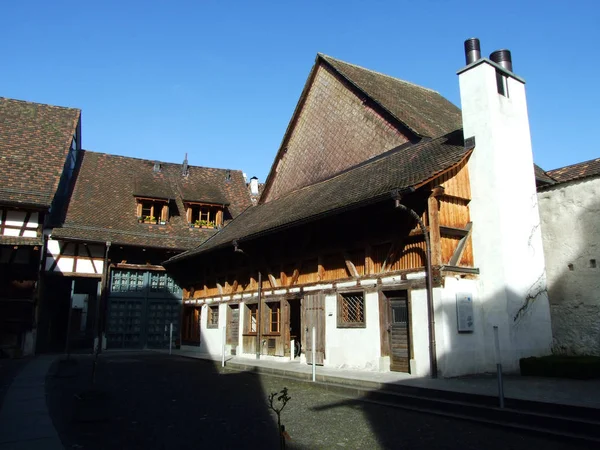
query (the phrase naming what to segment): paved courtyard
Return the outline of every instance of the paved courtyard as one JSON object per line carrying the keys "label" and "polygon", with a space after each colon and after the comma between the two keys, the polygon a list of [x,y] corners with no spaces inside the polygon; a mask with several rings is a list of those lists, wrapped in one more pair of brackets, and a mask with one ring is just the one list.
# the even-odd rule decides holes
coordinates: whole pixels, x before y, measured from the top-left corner
{"label": "paved courtyard", "polygon": [[221,373],[212,362],[158,354],[140,353],[103,354],[98,367],[95,386],[90,385],[92,360],[89,356],[76,357],[76,363],[55,362],[46,380],[48,408],[65,449],[125,449],[279,448],[275,416],[267,407],[267,394],[287,387],[292,398],[282,415],[282,421],[290,435],[287,448],[298,449],[344,448],[361,449],[391,448],[402,449],[521,449],[543,448],[548,450],[586,447],[552,439],[454,419],[418,413],[346,398],[309,383],[275,377],[236,372]]}

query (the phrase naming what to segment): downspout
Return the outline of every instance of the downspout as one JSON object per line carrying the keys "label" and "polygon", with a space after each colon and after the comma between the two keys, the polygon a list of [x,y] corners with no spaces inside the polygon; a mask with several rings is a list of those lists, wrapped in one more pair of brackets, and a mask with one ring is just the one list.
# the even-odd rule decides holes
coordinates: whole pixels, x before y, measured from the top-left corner
{"label": "downspout", "polygon": [[257,324],[256,347],[256,359],[259,360],[261,352],[261,344],[260,346],[261,338],[261,329],[262,323],[261,316],[262,310],[261,306],[262,282],[262,276],[260,270],[258,273],[258,296],[257,319]]}
{"label": "downspout", "polygon": [[[437,365],[435,328],[435,320],[433,298],[432,276],[431,253],[431,248],[429,235],[419,215],[412,209],[401,203],[402,195],[402,191],[393,191],[392,196],[395,200],[395,207],[405,211],[417,221],[425,238],[426,248],[426,276],[427,302],[429,345],[429,351],[431,374],[431,378],[437,378],[438,374]],[[412,192],[412,189],[406,192]]]}
{"label": "downspout", "polygon": [[100,312],[105,310],[104,308],[100,308],[100,305],[107,294],[106,293],[108,273],[108,256],[111,242],[107,240],[101,282],[100,296],[96,302],[96,334],[97,342],[94,354],[94,359],[91,378],[92,386],[95,382],[95,377],[97,366],[98,356],[102,347],[102,329],[101,325]]}

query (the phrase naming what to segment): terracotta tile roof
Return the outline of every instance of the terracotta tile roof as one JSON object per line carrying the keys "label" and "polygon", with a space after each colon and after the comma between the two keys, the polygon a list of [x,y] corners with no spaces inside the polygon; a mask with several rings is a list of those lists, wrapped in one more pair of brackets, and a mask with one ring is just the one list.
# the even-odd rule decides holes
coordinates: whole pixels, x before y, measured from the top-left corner
{"label": "terracotta tile roof", "polygon": [[80,110],[4,98],[0,97],[0,202],[5,203],[29,205],[47,209],[51,204],[58,185],[74,133],[80,117]]}
{"label": "terracotta tile roof", "polygon": [[417,85],[324,55],[319,53],[318,57],[325,61],[341,75],[371,98],[412,131],[418,135],[426,137],[437,137],[458,129],[462,127],[461,110],[437,92]]}
{"label": "terracotta tile roof", "polygon": [[166,264],[177,261],[227,245],[231,245],[233,240],[249,239],[263,234],[275,232],[279,229],[310,221],[370,202],[389,198],[392,190],[413,187],[460,162],[469,154],[470,149],[465,149],[461,129],[446,136],[412,145],[403,145],[386,153],[329,179],[292,192],[279,198],[248,209],[213,237],[196,248],[170,259]]}
{"label": "terracotta tile roof", "polygon": [[548,171],[546,173],[555,180],[560,183],[566,182],[589,177],[600,175],[600,158],[595,159],[568,166]]}
{"label": "terracotta tile roof", "polygon": [[[101,242],[110,241],[115,244],[177,249],[187,249],[195,247],[217,232],[211,229],[190,229],[186,219],[182,191],[192,192],[195,199],[214,199],[216,195],[228,205],[229,219],[237,216],[251,204],[242,171],[189,166],[188,177],[183,177],[181,164],[161,163],[161,172],[155,173],[153,161],[86,151],[81,151],[81,164],[63,228],[53,228],[52,237]],[[165,225],[154,225],[138,223],[134,193],[148,197],[170,199],[170,221]]]}

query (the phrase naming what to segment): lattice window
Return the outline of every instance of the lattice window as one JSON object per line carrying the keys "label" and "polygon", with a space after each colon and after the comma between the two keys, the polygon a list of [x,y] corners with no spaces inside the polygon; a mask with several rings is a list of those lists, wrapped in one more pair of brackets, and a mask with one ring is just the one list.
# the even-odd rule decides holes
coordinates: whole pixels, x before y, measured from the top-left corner
{"label": "lattice window", "polygon": [[114,270],[111,275],[112,279],[111,286],[111,292],[139,292],[144,290],[144,272],[140,271],[136,271]]}
{"label": "lattice window", "polygon": [[344,293],[338,295],[338,327],[365,327],[365,306],[364,293],[360,292],[356,293]]}
{"label": "lattice window", "polygon": [[208,311],[208,318],[207,327],[210,328],[218,328],[219,312],[219,307],[218,305],[216,306],[209,306]]}

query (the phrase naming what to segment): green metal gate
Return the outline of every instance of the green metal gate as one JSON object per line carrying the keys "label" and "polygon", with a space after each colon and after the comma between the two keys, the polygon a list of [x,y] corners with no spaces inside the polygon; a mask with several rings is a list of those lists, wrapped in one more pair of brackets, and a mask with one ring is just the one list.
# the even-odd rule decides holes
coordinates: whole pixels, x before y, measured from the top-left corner
{"label": "green metal gate", "polygon": [[169,348],[170,323],[173,323],[173,337],[174,341],[179,335],[182,292],[180,288],[166,272],[116,269],[111,271],[110,286],[108,301],[106,336],[108,348]]}

